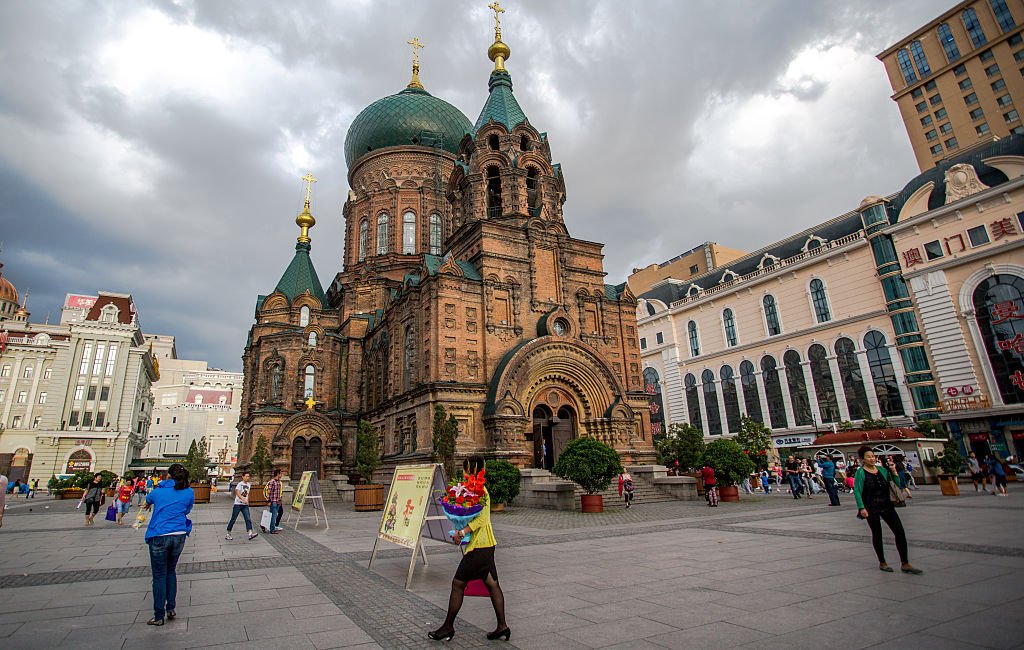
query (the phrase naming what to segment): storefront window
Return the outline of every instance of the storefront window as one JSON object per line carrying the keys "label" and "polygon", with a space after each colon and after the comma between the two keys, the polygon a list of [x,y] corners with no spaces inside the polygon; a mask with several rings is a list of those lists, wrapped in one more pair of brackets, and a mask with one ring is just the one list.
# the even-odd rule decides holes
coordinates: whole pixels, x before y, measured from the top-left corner
{"label": "storefront window", "polygon": [[770,356],[764,356],[761,361],[761,366],[770,419],[772,428],[778,429],[788,427],[780,379],[775,359]]}
{"label": "storefront window", "polygon": [[898,383],[884,334],[876,331],[870,331],[865,335],[864,342],[875,392],[879,403],[882,417],[904,416],[904,411],[898,388]]}
{"label": "storefront window", "polygon": [[814,344],[808,350],[811,371],[822,423],[839,422],[839,412],[835,388],[829,365],[825,348],[819,344]]}
{"label": "storefront window", "polygon": [[763,423],[764,421],[757,384],[756,373],[754,366],[750,361],[743,361],[740,366],[741,380],[743,394],[747,415],[755,421]]}
{"label": "storefront window", "polygon": [[856,356],[854,342],[848,338],[840,338],[835,345],[835,350],[841,379],[846,397],[850,420],[860,420],[870,416],[866,393],[860,368]]}
{"label": "storefront window", "polygon": [[999,274],[986,279],[974,290],[973,301],[977,322],[985,347],[991,369],[994,375],[1000,396],[1005,404],[1015,404],[1024,402],[1024,278],[1007,274]]}
{"label": "storefront window", "polygon": [[737,391],[733,369],[727,365],[721,368],[720,375],[723,397],[725,408],[727,425],[730,432],[735,433],[739,432],[740,426],[740,417]]}
{"label": "storefront window", "polygon": [[794,416],[796,426],[810,425],[814,423],[807,392],[806,381],[799,353],[794,350],[788,350],[783,357]]}
{"label": "storefront window", "polygon": [[703,427],[701,411],[699,401],[696,378],[693,374],[687,374],[684,379],[687,407],[688,408],[689,422],[703,432]]}
{"label": "storefront window", "polygon": [[651,425],[651,431],[653,435],[660,435],[664,433],[664,422],[663,401],[660,384],[660,378],[656,369],[650,367],[645,369],[643,373],[645,390],[649,398],[649,406]]}
{"label": "storefront window", "polygon": [[703,385],[704,401],[708,419],[708,431],[709,435],[719,435],[723,434],[722,425],[721,412],[719,406],[715,384],[715,374],[710,370],[705,370],[702,374],[701,380]]}

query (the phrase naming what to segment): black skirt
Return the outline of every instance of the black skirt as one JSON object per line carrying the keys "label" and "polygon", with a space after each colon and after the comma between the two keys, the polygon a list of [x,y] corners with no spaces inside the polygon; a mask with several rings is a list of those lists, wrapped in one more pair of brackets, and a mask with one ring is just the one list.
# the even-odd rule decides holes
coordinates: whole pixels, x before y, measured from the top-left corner
{"label": "black skirt", "polygon": [[498,578],[494,561],[495,546],[473,549],[464,555],[456,571],[455,579],[466,582],[477,579],[485,580],[489,572],[497,580]]}

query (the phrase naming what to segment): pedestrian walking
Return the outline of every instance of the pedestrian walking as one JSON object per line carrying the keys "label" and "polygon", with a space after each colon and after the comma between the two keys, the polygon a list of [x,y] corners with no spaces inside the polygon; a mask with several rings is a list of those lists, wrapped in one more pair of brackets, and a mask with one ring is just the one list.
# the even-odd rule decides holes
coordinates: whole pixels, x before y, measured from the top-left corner
{"label": "pedestrian walking", "polygon": [[763,491],[766,495],[771,493],[769,474],[768,470],[766,468],[760,472],[760,480],[761,486]]}
{"label": "pedestrian walking", "polygon": [[281,473],[281,469],[275,469],[272,478],[268,484],[267,489],[267,497],[270,513],[270,526],[269,533],[276,534],[280,529],[277,524],[282,508],[282,484],[279,477]]}
{"label": "pedestrian walking", "polygon": [[[483,580],[489,593],[497,621],[496,629],[486,634],[487,640],[510,639],[511,632],[505,620],[504,597],[498,579],[494,559],[496,542],[493,532],[490,514],[490,499],[485,487],[484,494],[487,500],[481,499],[483,509],[467,526],[455,532],[455,540],[458,544],[464,536],[471,533],[471,538],[453,579],[446,618],[441,627],[428,633],[429,639],[450,641],[455,633],[454,622],[463,602],[466,586],[472,580]],[[463,462],[464,476],[474,475],[484,468],[484,458],[479,455],[471,455]]]}
{"label": "pedestrian walking", "polygon": [[227,526],[227,533],[224,538],[229,541],[233,540],[231,532],[238,515],[242,514],[246,527],[249,541],[255,538],[259,535],[253,530],[248,502],[251,490],[250,477],[249,472],[244,472],[242,476],[242,480],[235,486],[233,507],[231,516]]}
{"label": "pedestrian walking", "polygon": [[799,475],[802,487],[808,499],[813,499],[811,472],[806,460],[801,459],[800,471]]}
{"label": "pedestrian walking", "polygon": [[86,525],[93,525],[94,519],[105,499],[104,491],[104,487],[102,483],[102,474],[95,473],[92,480],[84,492],[80,501],[79,508],[83,502],[86,505],[85,518]]}
{"label": "pedestrian walking", "polygon": [[854,492],[858,510],[858,518],[865,519],[869,527],[880,570],[886,572],[893,572],[892,568],[886,563],[882,541],[881,520],[885,522],[894,535],[901,562],[901,570],[906,573],[921,574],[921,570],[912,566],[909,562],[907,537],[901,521],[895,509],[891,496],[896,478],[886,469],[876,464],[876,459],[870,446],[864,445],[857,451],[863,465],[856,474]]}
{"label": "pedestrian walking", "polygon": [[909,458],[905,458],[906,481],[908,490],[910,489],[917,490],[916,480],[914,476],[914,466],[912,462]]}
{"label": "pedestrian walking", "polygon": [[618,476],[618,490],[620,497],[624,499],[627,509],[631,507],[631,503],[634,497],[634,492],[635,488],[633,479],[629,473],[625,471]]}
{"label": "pedestrian walking", "polygon": [[123,524],[123,517],[129,512],[131,504],[131,499],[134,493],[134,490],[131,481],[123,481],[117,491],[115,504],[117,511],[117,516],[116,521],[119,526]]}
{"label": "pedestrian walking", "polygon": [[0,528],[2,528],[3,518],[6,507],[6,496],[9,480],[7,476],[0,472]]}
{"label": "pedestrian walking", "polygon": [[189,486],[189,473],[180,463],[170,465],[169,473],[173,480],[163,481],[146,495],[146,508],[152,510],[152,515],[146,531],[145,540],[148,546],[151,562],[154,616],[147,621],[147,625],[164,626],[165,618],[172,621],[176,616],[176,596],[177,590],[176,565],[184,547],[186,537],[191,533],[192,523],[187,517],[194,504],[194,492]]}
{"label": "pedestrian walking", "polygon": [[714,468],[710,464],[709,462],[705,461],[704,467],[700,470],[705,493],[706,500],[709,507],[717,507],[719,501]]}
{"label": "pedestrian walking", "polygon": [[751,486],[751,480],[750,482],[751,475],[747,475],[744,479],[742,484],[745,494],[749,495],[754,493],[754,492]]}
{"label": "pedestrian walking", "polygon": [[1008,496],[1007,485],[1007,474],[1002,462],[997,457],[989,455],[989,472],[993,479],[995,491],[993,493],[998,496]]}
{"label": "pedestrian walking", "polygon": [[800,499],[800,494],[801,484],[799,475],[800,471],[800,466],[793,455],[789,455],[787,460],[785,468],[786,477],[789,482],[791,493],[795,499]]}
{"label": "pedestrian walking", "polygon": [[821,471],[821,478],[823,482],[830,501],[830,506],[841,506],[836,485],[836,469],[834,461],[829,457],[826,456],[819,460],[818,465]]}
{"label": "pedestrian walking", "polygon": [[136,505],[143,505],[145,502],[145,497],[147,493],[145,481],[142,477],[138,477],[134,480],[133,487],[134,493],[136,500]]}
{"label": "pedestrian walking", "polygon": [[899,456],[893,464],[896,475],[900,492],[904,499],[912,499],[909,488],[909,480],[907,476],[906,465],[902,456]]}

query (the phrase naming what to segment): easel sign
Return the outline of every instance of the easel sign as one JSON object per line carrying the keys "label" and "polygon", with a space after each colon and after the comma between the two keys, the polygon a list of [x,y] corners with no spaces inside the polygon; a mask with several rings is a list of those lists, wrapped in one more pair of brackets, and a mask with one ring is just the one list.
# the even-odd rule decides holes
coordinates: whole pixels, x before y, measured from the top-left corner
{"label": "easel sign", "polygon": [[296,489],[291,504],[291,508],[286,526],[290,521],[293,512],[296,516],[295,530],[297,530],[305,504],[308,500],[313,510],[317,527],[320,523],[320,516],[322,512],[326,532],[329,528],[329,524],[324,507],[322,496],[315,471],[307,471],[302,474],[299,484]]}
{"label": "easel sign", "polygon": [[378,542],[382,540],[396,544],[412,550],[405,586],[409,590],[417,554],[421,554],[425,567],[428,563],[422,537],[453,544],[454,540],[446,533],[450,526],[437,499],[447,491],[443,469],[440,464],[422,465],[400,466],[396,468],[385,502],[385,506],[368,567],[371,568],[376,555]]}

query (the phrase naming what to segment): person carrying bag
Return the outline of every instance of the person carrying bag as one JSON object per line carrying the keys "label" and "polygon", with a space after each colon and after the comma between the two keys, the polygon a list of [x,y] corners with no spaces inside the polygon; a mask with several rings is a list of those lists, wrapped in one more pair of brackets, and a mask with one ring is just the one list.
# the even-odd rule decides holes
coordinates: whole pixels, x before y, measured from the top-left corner
{"label": "person carrying bag", "polygon": [[879,570],[886,572],[894,572],[886,562],[882,540],[881,521],[885,522],[894,535],[897,548],[901,561],[901,570],[905,573],[918,575],[924,572],[909,564],[908,542],[902,523],[895,509],[894,496],[898,497],[898,493],[893,484],[893,476],[883,467],[876,465],[876,459],[870,446],[864,445],[857,452],[862,461],[862,467],[856,471],[854,493],[858,509],[857,517],[866,520],[871,533],[872,542],[879,564]]}

